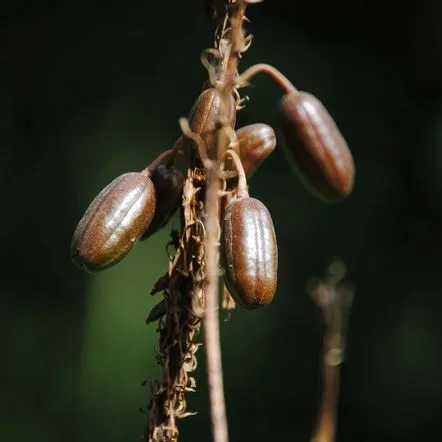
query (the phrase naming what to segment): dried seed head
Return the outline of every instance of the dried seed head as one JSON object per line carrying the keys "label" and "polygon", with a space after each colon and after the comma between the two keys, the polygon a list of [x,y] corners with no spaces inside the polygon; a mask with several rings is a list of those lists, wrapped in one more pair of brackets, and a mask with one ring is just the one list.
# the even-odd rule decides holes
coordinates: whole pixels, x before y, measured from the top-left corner
{"label": "dried seed head", "polygon": [[[212,155],[216,144],[216,126],[222,113],[222,98],[219,93],[215,88],[210,88],[205,90],[201,93],[191,109],[188,119],[191,130],[202,138],[209,157]],[[198,147],[194,141],[185,138],[183,142],[183,147],[184,153],[187,159],[192,166],[201,167],[202,165],[198,151]],[[236,113],[234,96],[229,96],[229,106],[226,110],[227,123],[234,127],[236,120]],[[226,138],[226,147],[229,142]]]}
{"label": "dried seed head", "polygon": [[96,272],[112,266],[124,258],[132,248],[134,244],[148,228],[154,216],[156,202],[154,186],[146,170],[140,173],[132,172],[121,175],[114,180],[96,196],[78,224],[73,236],[70,249],[70,255],[75,264],[90,272]]}
{"label": "dried seed head", "polygon": [[236,133],[239,145],[239,153],[242,164],[247,177],[248,179],[255,173],[257,169],[274,150],[276,145],[276,138],[275,133],[272,127],[266,124],[260,123],[256,123],[241,128],[236,131]]}
{"label": "dried seed head", "polygon": [[272,300],[276,291],[278,258],[276,236],[271,216],[264,204],[255,198],[245,197],[233,201],[227,209],[222,222],[221,251],[221,261],[225,270],[224,281],[229,292],[237,303],[248,309],[252,309],[269,304]]}
{"label": "dried seed head", "polygon": [[151,174],[151,178],[155,189],[156,199],[156,205],[155,214],[149,227],[140,239],[144,240],[166,225],[179,206],[182,200],[182,194],[185,180],[183,175],[176,167],[160,164]]}
{"label": "dried seed head", "polygon": [[353,158],[346,142],[329,113],[320,101],[311,94],[304,92],[293,92],[283,97],[281,101],[279,111],[279,116],[285,141],[285,149],[288,160],[308,190],[317,197],[327,202],[333,202],[341,200],[347,197],[353,190],[355,170]]}

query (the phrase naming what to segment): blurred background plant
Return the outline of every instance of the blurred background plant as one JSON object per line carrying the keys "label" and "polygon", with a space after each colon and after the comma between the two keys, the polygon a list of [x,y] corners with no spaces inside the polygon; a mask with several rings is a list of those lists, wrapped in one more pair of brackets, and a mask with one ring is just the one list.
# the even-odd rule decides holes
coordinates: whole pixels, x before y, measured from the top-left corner
{"label": "blurred background plant", "polygon": [[[347,361],[343,363],[337,441],[419,441],[440,438],[442,406],[441,298],[442,168],[442,30],[442,4],[438,1],[296,1],[272,0],[249,10],[255,42],[241,68],[263,61],[277,65],[301,90],[309,90],[324,102],[352,148],[357,168],[356,188],[349,200],[337,205],[324,205],[308,195],[290,172],[281,149],[277,149],[250,181],[254,193],[272,212],[279,245],[279,289],[272,305],[252,314],[238,310],[222,328],[225,385],[231,440],[310,439],[317,411],[320,388],[320,354],[323,326],[321,313],[304,287],[309,275],[322,275],[330,256],[340,255],[348,266],[347,278],[358,288],[348,326]],[[203,15],[202,2],[112,2],[105,6],[80,2],[12,3],[3,6],[0,36],[0,103],[2,202],[2,255],[0,297],[0,441],[112,441],[137,440],[146,418],[137,409],[148,404],[149,390],[140,383],[160,377],[153,356],[157,338],[154,328],[145,326],[144,319],[156,300],[148,295],[153,283],[167,268],[167,230],[138,245],[122,263],[100,275],[86,275],[69,262],[68,251],[71,234],[88,203],[104,185],[126,170],[140,170],[162,151],[171,147],[180,131],[176,118],[187,114],[207,74],[199,62],[201,49],[211,44],[213,28]],[[260,121],[276,126],[276,102],[281,92],[267,78],[256,77],[250,105],[239,114],[240,126]],[[200,414],[181,423],[182,440],[208,440],[210,420],[205,387],[191,397],[189,407]],[[204,358],[200,358],[197,376],[204,387]]]}

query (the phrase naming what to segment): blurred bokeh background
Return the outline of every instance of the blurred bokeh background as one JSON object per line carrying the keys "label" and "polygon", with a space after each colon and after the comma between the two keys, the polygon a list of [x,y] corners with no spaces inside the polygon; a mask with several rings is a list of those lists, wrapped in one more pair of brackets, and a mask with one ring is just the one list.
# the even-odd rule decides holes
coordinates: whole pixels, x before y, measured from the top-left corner
{"label": "blurred bokeh background", "polygon": [[[251,190],[272,212],[279,243],[279,288],[274,304],[257,312],[238,311],[222,326],[224,370],[231,441],[308,441],[314,424],[320,390],[319,363],[323,322],[304,285],[310,276],[323,276],[331,256],[343,257],[356,292],[349,324],[348,353],[343,368],[337,440],[349,442],[440,441],[442,426],[442,176],[442,2],[438,0],[405,1],[359,0],[270,0],[250,8],[248,29],[256,38],[242,62],[241,69],[260,61],[274,64],[300,88],[319,97],[333,115],[353,151],[357,168],[356,190],[346,203],[326,206],[312,198],[292,175],[279,148],[250,181]],[[118,174],[143,168],[160,152],[171,147],[179,133],[178,118],[187,114],[206,77],[199,60],[201,50],[212,45],[212,25],[203,13],[202,1],[85,2],[81,1],[11,2],[2,5],[0,36],[0,168],[1,184],[0,373],[0,441],[11,442],[126,442],[138,440],[147,417],[137,410],[147,404],[150,391],[140,383],[160,376],[153,356],[157,340],[154,324],[147,328],[143,321],[157,299],[148,295],[153,284],[167,269],[167,230],[135,248],[121,264],[99,275],[86,275],[69,262],[68,249],[73,229],[93,197]],[[280,91],[268,78],[258,77],[247,91],[252,100],[239,117],[239,125],[264,121],[277,128],[276,112]],[[210,441],[210,432],[203,350],[199,351],[198,392],[190,397],[190,408],[200,414],[181,422],[182,441]]]}

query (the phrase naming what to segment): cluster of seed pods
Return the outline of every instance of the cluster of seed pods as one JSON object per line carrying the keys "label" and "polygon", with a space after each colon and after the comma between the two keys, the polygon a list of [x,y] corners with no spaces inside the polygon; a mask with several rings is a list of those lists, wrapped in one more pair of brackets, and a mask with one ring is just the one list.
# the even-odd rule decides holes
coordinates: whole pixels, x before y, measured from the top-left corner
{"label": "cluster of seed pods", "polygon": [[[189,168],[200,169],[204,177],[204,157],[212,157],[217,142],[226,146],[222,159],[225,186],[221,199],[222,207],[220,254],[226,288],[236,302],[249,310],[271,303],[276,290],[278,257],[275,231],[270,213],[264,204],[248,194],[247,181],[275,149],[277,141],[273,127],[263,123],[252,124],[235,130],[236,116],[236,100],[230,95],[227,107],[215,87],[208,87],[198,97],[189,114],[187,129],[172,150],[165,152],[140,172],[129,172],[118,177],[102,190],[89,206],[76,228],[71,245],[71,257],[77,265],[90,272],[96,272],[110,267],[125,257],[138,240],[145,240],[166,225],[181,203],[185,178],[174,164],[177,153],[183,152]],[[283,138],[283,145],[290,163],[304,185],[315,196],[326,202],[335,202],[345,198],[352,192],[354,181],[354,162],[348,146],[332,118],[320,101],[311,94],[297,91],[292,85],[284,87],[286,92],[280,102],[278,115]],[[222,111],[233,134],[220,141],[217,135],[217,125]],[[254,75],[259,72],[268,73],[281,84],[278,71],[265,65],[265,69],[249,69]]]}
{"label": "cluster of seed pods", "polygon": [[[151,294],[163,291],[163,298],[151,311],[145,322],[158,321],[159,343],[157,360],[162,369],[162,381],[151,384],[150,415],[143,437],[146,442],[177,442],[179,433],[176,421],[194,413],[187,412],[187,392],[195,391],[195,380],[191,374],[196,369],[196,339],[203,314],[206,321],[205,337],[217,335],[208,325],[217,323],[216,318],[206,313],[216,313],[210,288],[217,271],[217,245],[219,241],[219,262],[224,282],[223,307],[229,311],[237,305],[249,310],[268,305],[275,297],[278,279],[278,246],[272,217],[264,203],[250,195],[247,183],[280,143],[283,147],[290,165],[306,189],[320,200],[331,203],[345,199],[353,190],[355,170],[353,159],[345,140],[324,105],[311,94],[298,91],[286,77],[271,65],[259,64],[251,67],[240,75],[237,69],[238,61],[250,45],[252,36],[244,34],[245,6],[258,0],[227,0],[226,16],[215,33],[215,46],[203,52],[201,59],[209,75],[187,118],[179,120],[182,133],[171,150],[165,151],[139,172],[128,172],[117,177],[94,198],[76,227],[71,243],[70,254],[74,263],[84,270],[93,273],[109,268],[125,258],[135,245],[148,243],[151,236],[168,225],[172,216],[180,209],[181,231],[171,231],[174,256],[170,256],[168,272],[155,283]],[[281,143],[270,125],[261,122],[236,128],[236,114],[247,101],[238,94],[259,72],[269,75],[283,90],[283,96],[279,103],[278,118]],[[178,159],[184,157],[186,174],[179,169]],[[216,345],[207,343],[208,353],[216,354]],[[218,368],[208,378],[215,379]]]}
{"label": "cluster of seed pods", "polygon": [[[226,180],[227,194],[224,199],[221,227],[221,262],[224,269],[224,280],[228,294],[239,304],[248,309],[270,304],[276,292],[278,259],[276,236],[270,212],[262,202],[249,196],[246,182],[275,149],[277,142],[273,127],[263,123],[253,124],[237,129],[228,140],[216,139],[216,123],[220,114],[221,100],[216,88],[208,88],[200,94],[189,115],[189,138],[183,142],[186,157],[192,166],[198,167],[202,166],[201,149],[206,157],[212,156],[216,142],[228,146],[223,163],[226,176],[234,170],[238,179],[236,183]],[[274,68],[263,65],[264,69],[255,69],[254,74],[262,71],[270,74],[287,91],[279,104],[279,119],[287,158],[303,184],[312,194],[323,201],[331,203],[345,199],[353,189],[355,172],[353,158],[346,142],[329,113],[321,102],[311,94],[298,91]],[[236,118],[233,95],[225,109],[228,125],[234,129]],[[196,139],[192,134],[196,134],[201,142]]]}

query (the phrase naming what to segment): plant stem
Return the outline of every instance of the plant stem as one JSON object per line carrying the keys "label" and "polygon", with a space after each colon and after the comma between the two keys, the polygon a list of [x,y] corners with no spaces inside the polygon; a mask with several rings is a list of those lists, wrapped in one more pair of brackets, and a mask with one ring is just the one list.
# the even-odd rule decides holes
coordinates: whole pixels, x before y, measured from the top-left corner
{"label": "plant stem", "polygon": [[206,164],[206,191],[205,208],[206,214],[205,231],[206,295],[206,306],[204,318],[204,332],[206,350],[209,393],[213,438],[214,442],[228,442],[228,428],[224,393],[218,309],[219,305],[218,298],[219,294],[218,271],[220,227],[219,219],[220,215],[219,197],[220,191],[220,159],[226,150],[224,143],[227,104],[236,86],[238,77],[237,66],[243,42],[242,25],[246,4],[239,0],[235,3],[229,2],[231,32],[229,57],[226,64],[222,84],[218,87],[225,103],[218,122],[216,150],[215,155]]}
{"label": "plant stem", "polygon": [[236,169],[238,175],[237,196],[239,198],[249,197],[247,186],[247,182],[245,173],[240,159],[237,153],[233,150],[229,150],[226,152],[226,156],[230,156]]}
{"label": "plant stem", "polygon": [[311,293],[313,299],[321,309],[325,320],[325,327],[322,352],[322,367],[323,385],[321,402],[317,425],[311,442],[334,442],[336,433],[337,411],[339,395],[340,375],[340,366],[344,357],[347,319],[353,296],[353,288],[337,285],[345,275],[346,269],[343,261],[336,259],[328,267],[328,275],[326,281],[317,283]]}
{"label": "plant stem", "polygon": [[219,173],[217,161],[210,161],[211,166],[206,169],[207,184],[206,197],[206,221],[205,225],[206,235],[205,255],[206,269],[206,307],[204,317],[204,336],[206,351],[209,394],[213,437],[214,442],[228,442],[227,422],[223,382],[221,353],[218,308],[218,261],[219,255],[218,251],[219,233],[219,205],[218,201],[219,187]]}
{"label": "plant stem", "polygon": [[285,93],[283,94],[298,93],[298,91],[288,78],[283,75],[279,70],[272,66],[268,64],[263,63],[259,63],[252,66],[242,73],[239,80],[240,84],[243,83],[247,83],[253,79],[253,77],[260,73],[266,74],[270,76]]}
{"label": "plant stem", "polygon": [[336,429],[336,411],[339,393],[340,369],[340,364],[331,362],[328,356],[336,349],[335,344],[336,339],[326,332],[324,339],[324,345],[322,357],[323,391],[318,424],[315,432],[310,442],[334,442]]}
{"label": "plant stem", "polygon": [[167,159],[169,159],[173,160],[178,153],[180,152],[178,142],[177,142],[174,148],[163,152],[148,166],[144,169],[142,170],[153,173],[155,170],[161,163]]}

